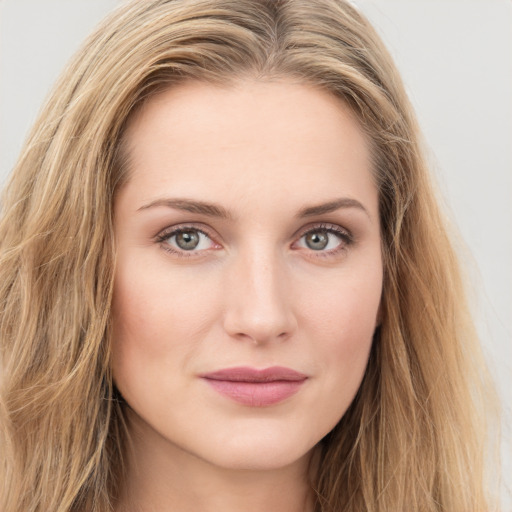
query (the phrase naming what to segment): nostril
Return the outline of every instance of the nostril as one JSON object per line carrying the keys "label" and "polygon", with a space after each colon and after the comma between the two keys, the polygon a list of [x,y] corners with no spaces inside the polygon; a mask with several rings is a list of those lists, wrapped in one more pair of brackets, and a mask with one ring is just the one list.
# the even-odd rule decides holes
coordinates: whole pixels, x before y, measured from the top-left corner
{"label": "nostril", "polygon": [[294,322],[287,319],[288,315],[284,314],[279,318],[268,318],[266,322],[252,318],[244,318],[243,315],[237,316],[234,312],[226,318],[224,327],[227,333],[232,337],[240,341],[250,341],[256,345],[265,344],[278,341],[281,342],[287,340],[291,335],[294,328]]}

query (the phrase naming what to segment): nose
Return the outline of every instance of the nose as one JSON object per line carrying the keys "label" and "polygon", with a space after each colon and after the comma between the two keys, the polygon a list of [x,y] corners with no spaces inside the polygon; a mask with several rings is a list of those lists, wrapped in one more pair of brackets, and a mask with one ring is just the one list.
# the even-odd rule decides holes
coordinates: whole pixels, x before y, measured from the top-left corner
{"label": "nose", "polygon": [[296,329],[297,323],[292,306],[292,296],[285,266],[278,256],[260,251],[254,251],[246,255],[240,254],[229,270],[229,276],[226,283],[225,297],[227,301],[224,319],[224,329],[232,337],[242,340],[247,340],[259,345],[275,341],[282,341],[290,337]]}

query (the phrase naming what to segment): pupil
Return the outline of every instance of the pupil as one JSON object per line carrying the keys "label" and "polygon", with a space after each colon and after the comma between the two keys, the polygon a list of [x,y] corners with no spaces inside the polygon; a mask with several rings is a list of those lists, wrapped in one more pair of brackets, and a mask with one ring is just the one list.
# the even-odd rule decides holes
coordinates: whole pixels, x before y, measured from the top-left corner
{"label": "pupil", "polygon": [[199,243],[199,236],[197,232],[191,231],[184,231],[176,235],[176,242],[179,247],[184,250],[191,250],[197,247]]}
{"label": "pupil", "polygon": [[327,246],[328,242],[328,236],[326,232],[314,232],[316,233],[311,233],[306,236],[306,243],[309,248],[315,250],[319,250],[323,249]]}

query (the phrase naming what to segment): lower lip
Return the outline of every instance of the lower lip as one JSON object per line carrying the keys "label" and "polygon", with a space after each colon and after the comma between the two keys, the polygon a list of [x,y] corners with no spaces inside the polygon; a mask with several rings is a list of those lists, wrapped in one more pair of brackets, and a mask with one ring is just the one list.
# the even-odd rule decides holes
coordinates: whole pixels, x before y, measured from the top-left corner
{"label": "lower lip", "polygon": [[283,401],[298,392],[305,380],[295,381],[246,382],[209,379],[205,379],[214,390],[227,397],[241,404],[253,407],[261,407],[273,405]]}

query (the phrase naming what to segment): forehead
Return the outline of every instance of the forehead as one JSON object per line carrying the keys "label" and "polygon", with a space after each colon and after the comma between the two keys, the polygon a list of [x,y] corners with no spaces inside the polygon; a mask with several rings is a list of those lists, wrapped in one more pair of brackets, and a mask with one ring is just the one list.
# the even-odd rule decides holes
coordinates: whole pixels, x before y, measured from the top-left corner
{"label": "forehead", "polygon": [[188,196],[191,191],[207,200],[214,199],[228,201],[232,198],[254,198],[269,194],[282,199],[300,198],[306,193],[321,201],[330,195],[358,195],[375,196],[376,192],[372,176],[369,144],[358,120],[345,103],[331,94],[309,85],[278,81],[274,82],[245,81],[222,87],[203,83],[191,82],[166,90],[152,97],[132,117],[126,130],[126,146],[130,159],[132,189],[149,200],[160,191],[172,191],[174,195]]}

